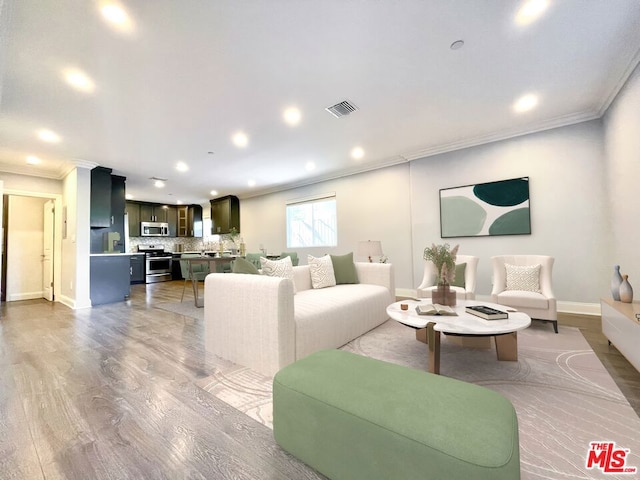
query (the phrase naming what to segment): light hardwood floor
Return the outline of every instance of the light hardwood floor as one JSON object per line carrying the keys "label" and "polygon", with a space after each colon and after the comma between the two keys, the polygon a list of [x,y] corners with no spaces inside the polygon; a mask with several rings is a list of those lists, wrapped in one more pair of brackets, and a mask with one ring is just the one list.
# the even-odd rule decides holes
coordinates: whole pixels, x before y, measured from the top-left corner
{"label": "light hardwood floor", "polygon": [[[317,479],[322,477],[284,452],[276,445],[270,430],[198,388],[194,383],[212,372],[203,348],[203,326],[196,320],[152,307],[155,303],[180,300],[182,281],[150,285],[135,285],[130,301],[83,310],[73,311],[62,305],[39,300],[7,303],[0,308],[0,479],[130,479]],[[578,326],[633,407],[640,413],[640,374],[604,339],[597,319],[563,315],[559,324]]]}
{"label": "light hardwood floor", "polygon": [[6,303],[0,309],[0,479],[251,479],[313,479],[324,478],[280,449],[273,439],[272,431],[198,388],[194,382],[212,373],[204,354],[202,325],[190,318],[153,308],[153,302],[179,301],[183,282],[167,282],[162,284],[133,286],[130,301],[78,311],[42,300]]}

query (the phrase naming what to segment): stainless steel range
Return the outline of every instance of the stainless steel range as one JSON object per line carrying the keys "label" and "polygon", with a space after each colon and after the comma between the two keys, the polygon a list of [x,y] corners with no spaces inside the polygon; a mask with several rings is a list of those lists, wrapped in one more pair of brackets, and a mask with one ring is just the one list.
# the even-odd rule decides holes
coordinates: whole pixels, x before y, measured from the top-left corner
{"label": "stainless steel range", "polygon": [[146,245],[138,245],[138,251],[145,254],[146,278],[146,284],[166,281],[170,281],[172,278],[172,254],[164,252],[164,246]]}

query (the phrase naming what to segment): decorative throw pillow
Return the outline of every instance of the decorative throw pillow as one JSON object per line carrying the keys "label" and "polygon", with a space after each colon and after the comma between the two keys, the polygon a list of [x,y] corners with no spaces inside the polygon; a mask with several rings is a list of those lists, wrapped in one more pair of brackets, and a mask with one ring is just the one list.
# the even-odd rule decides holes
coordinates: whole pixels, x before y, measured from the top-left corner
{"label": "decorative throw pillow", "polygon": [[540,293],[539,277],[541,265],[540,264],[533,266],[520,266],[505,264],[506,274],[506,290],[516,290],[536,292]]}
{"label": "decorative throw pillow", "polygon": [[330,255],[334,272],[336,284],[355,284],[359,283],[357,272],[353,260],[353,251],[347,254],[338,256],[336,255]]}
{"label": "decorative throw pillow", "polygon": [[251,262],[242,257],[238,257],[233,261],[232,272],[242,274],[260,274],[258,268]]}
{"label": "decorative throw pillow", "polygon": [[453,281],[450,285],[456,287],[465,288],[465,281],[466,263],[462,263],[460,264],[456,264],[455,269],[455,276]]}
{"label": "decorative throw pillow", "polygon": [[318,258],[308,255],[308,261],[312,285],[313,289],[318,289],[327,287],[336,286],[336,281],[332,262],[330,256],[328,255]]}
{"label": "decorative throw pillow", "polygon": [[290,256],[279,260],[270,260],[264,257],[260,257],[260,260],[262,268],[262,274],[267,276],[287,278],[293,281],[293,292],[296,293],[292,262]]}

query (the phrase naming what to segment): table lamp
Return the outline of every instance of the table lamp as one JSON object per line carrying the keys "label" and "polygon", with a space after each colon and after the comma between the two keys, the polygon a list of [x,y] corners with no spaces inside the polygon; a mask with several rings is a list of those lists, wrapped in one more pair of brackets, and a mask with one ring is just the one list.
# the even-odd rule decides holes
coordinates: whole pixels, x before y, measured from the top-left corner
{"label": "table lamp", "polygon": [[368,257],[369,262],[372,262],[372,256],[382,256],[383,254],[381,246],[381,241],[373,241],[369,240],[367,241],[358,241],[358,255],[361,256]]}

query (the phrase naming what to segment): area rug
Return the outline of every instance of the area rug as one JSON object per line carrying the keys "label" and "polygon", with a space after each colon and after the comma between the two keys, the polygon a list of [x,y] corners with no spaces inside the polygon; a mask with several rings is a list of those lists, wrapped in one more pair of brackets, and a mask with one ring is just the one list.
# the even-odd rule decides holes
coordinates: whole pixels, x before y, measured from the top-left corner
{"label": "area rug", "polygon": [[197,308],[194,303],[193,298],[189,298],[181,302],[165,302],[154,305],[156,307],[164,310],[169,311],[182,315],[204,321],[204,308]]}
{"label": "area rug", "polygon": [[[441,354],[441,374],[487,387],[503,394],[515,405],[519,423],[522,479],[593,479],[602,478],[631,479],[640,476],[623,474],[604,474],[601,469],[586,469],[586,463],[590,442],[615,442],[616,447],[628,449],[626,467],[640,467],[640,420],[577,328],[561,327],[557,336],[544,325],[534,325],[518,334],[519,362],[497,362],[494,348],[484,349],[463,347],[443,335]],[[271,379],[244,367],[228,366],[199,382],[200,387],[272,429]],[[423,370],[428,368],[427,346],[416,341],[414,331],[393,321],[389,321],[343,347],[347,351]]]}

